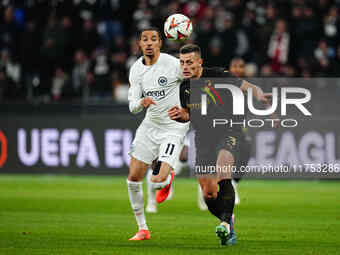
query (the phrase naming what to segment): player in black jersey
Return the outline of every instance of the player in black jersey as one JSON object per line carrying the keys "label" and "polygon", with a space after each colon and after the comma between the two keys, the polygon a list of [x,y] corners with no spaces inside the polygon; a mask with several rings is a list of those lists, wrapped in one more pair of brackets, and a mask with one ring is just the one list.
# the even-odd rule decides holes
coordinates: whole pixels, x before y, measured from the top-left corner
{"label": "player in black jersey", "polygon": [[[241,130],[240,126],[232,128],[214,128],[209,124],[213,118],[228,117],[237,122],[239,118],[231,113],[232,109],[232,96],[224,92],[219,94],[218,100],[221,104],[210,103],[207,109],[207,114],[202,117],[200,107],[202,107],[201,101],[197,101],[201,95],[197,96],[192,94],[192,89],[197,89],[190,85],[190,80],[185,80],[181,85],[180,91],[181,97],[181,107],[177,106],[172,107],[168,112],[171,119],[181,122],[191,121],[193,126],[196,131],[195,141],[196,145],[196,164],[195,168],[214,165],[218,169],[227,169],[231,170],[237,161],[239,148],[239,138]],[[236,236],[233,229],[232,217],[235,199],[235,195],[233,187],[231,183],[232,171],[224,171],[222,175],[218,173],[210,176],[199,174],[198,179],[202,189],[204,198],[210,212],[220,220],[221,224],[216,227],[216,234],[220,239],[222,245],[232,245],[236,240]],[[192,79],[197,80],[199,84],[209,83],[208,77],[212,78],[217,77],[221,78],[225,81],[231,82],[243,91],[247,91],[249,87],[253,90],[253,94],[258,100],[267,104],[269,103],[267,96],[260,88],[246,81],[235,78],[229,71],[222,68],[203,68],[202,65],[201,51],[198,45],[191,44],[183,46],[180,50],[180,62],[182,71],[185,79]]]}

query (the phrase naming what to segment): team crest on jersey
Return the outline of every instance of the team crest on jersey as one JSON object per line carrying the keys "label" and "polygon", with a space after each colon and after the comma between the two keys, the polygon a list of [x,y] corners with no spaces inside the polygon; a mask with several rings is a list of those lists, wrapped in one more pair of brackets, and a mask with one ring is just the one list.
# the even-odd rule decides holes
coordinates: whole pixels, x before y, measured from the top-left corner
{"label": "team crest on jersey", "polygon": [[159,76],[158,82],[160,86],[166,86],[168,81],[166,77],[162,76],[160,78]]}

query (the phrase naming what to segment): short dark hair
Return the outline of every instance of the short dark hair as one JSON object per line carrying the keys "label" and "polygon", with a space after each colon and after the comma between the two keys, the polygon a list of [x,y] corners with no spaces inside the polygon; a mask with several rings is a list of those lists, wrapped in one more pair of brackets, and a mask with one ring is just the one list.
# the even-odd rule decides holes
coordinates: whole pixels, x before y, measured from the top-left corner
{"label": "short dark hair", "polygon": [[191,53],[193,52],[199,54],[197,55],[201,56],[201,50],[199,46],[195,44],[187,44],[183,46],[180,49],[180,54],[184,54]]}
{"label": "short dark hair", "polygon": [[159,40],[163,40],[162,39],[160,30],[156,27],[146,27],[148,28],[144,28],[138,31],[138,35],[137,36],[138,40],[141,40],[142,33],[146,31],[154,31],[158,33]]}
{"label": "short dark hair", "polygon": [[240,57],[236,57],[234,58],[230,61],[230,65],[234,62],[239,61],[243,61],[241,62],[245,63],[244,59]]}

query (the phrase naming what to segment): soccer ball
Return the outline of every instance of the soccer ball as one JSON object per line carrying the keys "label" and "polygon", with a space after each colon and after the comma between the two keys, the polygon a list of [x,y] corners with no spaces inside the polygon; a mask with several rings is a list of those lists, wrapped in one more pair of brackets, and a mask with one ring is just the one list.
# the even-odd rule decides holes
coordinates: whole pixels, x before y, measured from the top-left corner
{"label": "soccer ball", "polygon": [[165,22],[164,27],[164,32],[167,39],[175,41],[182,42],[188,39],[189,38],[191,34],[193,29],[192,27],[192,23],[190,19],[184,15],[180,14],[172,14],[174,15],[169,16]]}

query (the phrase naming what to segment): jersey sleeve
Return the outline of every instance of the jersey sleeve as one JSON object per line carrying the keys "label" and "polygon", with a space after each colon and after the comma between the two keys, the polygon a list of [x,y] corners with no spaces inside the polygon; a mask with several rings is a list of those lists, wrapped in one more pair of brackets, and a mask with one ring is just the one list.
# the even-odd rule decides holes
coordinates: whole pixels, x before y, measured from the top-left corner
{"label": "jersey sleeve", "polygon": [[140,82],[138,75],[134,66],[132,66],[130,70],[129,79],[130,86],[129,89],[128,93],[129,109],[131,113],[136,114],[142,111],[143,110],[143,106],[141,104],[143,94]]}
{"label": "jersey sleeve", "polygon": [[180,85],[180,97],[181,107],[184,108],[189,109],[190,99],[190,81],[189,79],[184,79]]}

